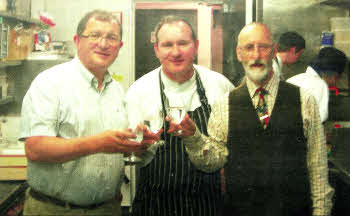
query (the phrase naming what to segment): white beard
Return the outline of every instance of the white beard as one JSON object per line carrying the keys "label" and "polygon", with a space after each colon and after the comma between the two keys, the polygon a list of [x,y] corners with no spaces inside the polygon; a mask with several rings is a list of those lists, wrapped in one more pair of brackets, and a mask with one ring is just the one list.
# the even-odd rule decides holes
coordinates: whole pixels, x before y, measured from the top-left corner
{"label": "white beard", "polygon": [[[243,66],[246,72],[247,77],[254,82],[258,82],[259,83],[264,81],[267,79],[272,68],[272,64],[267,64],[269,63],[263,60],[258,60],[256,61],[250,61],[245,64],[243,64]],[[252,67],[250,66],[256,63],[262,64],[265,66],[262,68],[258,68]]]}

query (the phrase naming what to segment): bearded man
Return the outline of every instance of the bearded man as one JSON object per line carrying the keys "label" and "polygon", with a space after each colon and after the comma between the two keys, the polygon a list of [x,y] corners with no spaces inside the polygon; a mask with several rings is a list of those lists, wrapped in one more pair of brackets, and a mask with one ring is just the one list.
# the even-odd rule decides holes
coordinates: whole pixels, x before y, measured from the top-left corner
{"label": "bearded man", "polygon": [[[239,34],[238,43],[236,50],[239,61],[243,64],[246,74],[244,81],[240,86],[227,94],[213,106],[208,125],[209,138],[201,134],[191,121],[184,120],[180,125],[172,124],[172,131],[181,129],[186,136],[184,139],[186,143],[196,142],[206,146],[206,151],[202,153],[200,170],[208,171],[214,166],[227,162],[224,168],[226,188],[225,201],[222,215],[258,216],[289,216],[330,215],[332,204],[331,200],[334,191],[328,183],[328,172],[325,140],[317,104],[313,96],[304,90],[280,80],[279,76],[275,75],[272,66],[272,60],[276,54],[276,45],[272,40],[269,28],[261,23],[251,23],[244,27]],[[226,151],[221,150],[226,146]]]}

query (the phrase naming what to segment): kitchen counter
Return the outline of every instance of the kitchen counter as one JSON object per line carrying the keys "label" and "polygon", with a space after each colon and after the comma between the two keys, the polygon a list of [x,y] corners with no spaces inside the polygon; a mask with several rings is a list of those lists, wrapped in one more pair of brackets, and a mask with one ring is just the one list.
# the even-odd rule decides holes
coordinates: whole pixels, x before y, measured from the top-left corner
{"label": "kitchen counter", "polygon": [[350,158],[349,160],[350,147],[348,143],[350,139],[350,122],[346,121],[340,121],[338,122],[328,122],[325,126],[327,133],[328,140],[327,138],[328,144],[332,147],[328,158],[329,162],[329,181],[330,185],[334,188],[335,192],[333,199],[333,205],[332,216],[345,215],[350,215],[350,198],[348,194],[350,193]]}

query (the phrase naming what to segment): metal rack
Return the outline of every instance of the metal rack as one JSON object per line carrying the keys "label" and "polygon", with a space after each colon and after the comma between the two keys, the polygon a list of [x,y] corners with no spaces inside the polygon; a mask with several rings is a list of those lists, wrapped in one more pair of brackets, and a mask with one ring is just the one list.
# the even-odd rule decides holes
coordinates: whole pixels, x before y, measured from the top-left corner
{"label": "metal rack", "polygon": [[333,6],[341,7],[346,8],[350,8],[350,1],[348,0],[321,0],[320,3],[323,4]]}
{"label": "metal rack", "polygon": [[40,20],[36,19],[32,19],[27,17],[22,16],[13,14],[11,13],[2,11],[1,13],[0,11],[0,17],[3,17],[8,19],[12,19],[18,21],[20,21],[31,24],[40,24]]}
{"label": "metal rack", "polygon": [[3,59],[8,57],[9,39],[9,25],[3,24],[1,24],[0,27],[0,59]]}
{"label": "metal rack", "polygon": [[14,97],[10,96],[7,97],[3,99],[0,99],[0,107],[3,105],[10,103],[14,101]]}

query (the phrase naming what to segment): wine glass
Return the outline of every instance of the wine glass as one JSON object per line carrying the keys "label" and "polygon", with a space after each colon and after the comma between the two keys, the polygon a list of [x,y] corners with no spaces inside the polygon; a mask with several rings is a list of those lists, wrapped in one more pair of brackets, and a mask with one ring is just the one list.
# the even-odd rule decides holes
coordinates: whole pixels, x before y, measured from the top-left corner
{"label": "wine glass", "polygon": [[[167,113],[168,115],[174,123],[179,124],[181,123],[184,118],[186,114],[186,110],[185,107],[181,106],[175,106],[173,107],[168,107],[167,109]],[[180,135],[182,132],[182,130],[178,130],[177,133],[178,134]]]}
{"label": "wine glass", "polygon": [[175,107],[168,107],[167,110],[168,111],[167,113],[171,119],[171,120],[177,124],[180,124],[184,118],[186,113],[185,107],[181,106],[177,106]]}
{"label": "wine glass", "polygon": [[[131,139],[132,141],[141,142],[142,142],[143,138],[143,128],[145,121],[143,121],[143,124],[137,124],[132,131],[132,132],[136,134],[136,138]],[[138,157],[132,152],[131,152],[129,156],[125,157],[124,156],[124,161],[126,165],[131,165],[139,163],[143,160],[142,159]]]}
{"label": "wine glass", "polygon": [[[152,133],[156,134],[163,128],[164,128],[165,119],[164,114],[162,110],[158,110],[158,112],[157,112],[151,116],[149,121],[145,121],[145,126],[146,124],[148,128]],[[157,140],[152,146],[151,148],[157,148],[165,144],[165,140]]]}
{"label": "wine glass", "polygon": [[163,128],[164,124],[164,115],[162,111],[163,110],[159,110],[156,114],[152,116],[151,121],[150,119],[149,124],[148,126],[151,132],[154,133],[158,133],[161,128]]}

